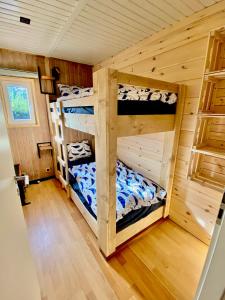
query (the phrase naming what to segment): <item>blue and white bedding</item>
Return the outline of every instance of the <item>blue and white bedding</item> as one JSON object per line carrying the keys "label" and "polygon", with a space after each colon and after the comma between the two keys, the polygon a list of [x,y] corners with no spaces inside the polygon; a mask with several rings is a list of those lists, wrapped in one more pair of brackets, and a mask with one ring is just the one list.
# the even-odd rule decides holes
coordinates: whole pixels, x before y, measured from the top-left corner
{"label": "blue and white bedding", "polygon": [[[131,169],[126,166],[125,164],[118,160],[117,162],[116,179],[116,196],[117,200],[116,207],[116,220],[119,221],[130,212],[145,207],[149,207],[153,205],[161,202],[165,200],[166,196],[166,191],[160,186]],[[94,161],[93,163],[85,164],[73,167],[70,172],[76,180],[77,183],[81,192],[92,211],[97,216],[96,186],[96,164]]]}
{"label": "blue and white bedding", "polygon": [[[137,86],[118,84],[118,100],[121,101],[128,101],[126,100],[133,101],[160,101],[170,105],[176,103],[177,99],[177,94],[164,90],[160,90],[153,88],[148,88]],[[93,95],[93,88],[80,88],[76,86],[71,86],[59,84],[58,86],[60,90],[61,96],[57,101],[62,101],[81,98]]]}

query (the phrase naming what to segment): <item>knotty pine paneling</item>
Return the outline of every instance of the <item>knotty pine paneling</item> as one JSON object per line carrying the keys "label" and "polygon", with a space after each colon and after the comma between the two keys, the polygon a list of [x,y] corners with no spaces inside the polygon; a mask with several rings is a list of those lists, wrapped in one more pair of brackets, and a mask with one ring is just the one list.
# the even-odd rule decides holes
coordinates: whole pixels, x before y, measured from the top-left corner
{"label": "knotty pine paneling", "polygon": [[145,135],[129,137],[122,137],[118,139],[117,144],[117,150],[119,159],[120,159],[129,166],[135,169],[135,170],[159,183],[160,181],[161,171],[163,160],[163,153],[164,133],[158,133],[150,135]]}
{"label": "knotty pine paneling", "polygon": [[[14,128],[9,128],[8,130],[14,163],[20,163],[23,171],[27,173],[31,180],[48,177],[54,175],[54,171],[52,157],[50,151],[42,151],[40,160],[37,153],[37,142],[43,142],[50,141],[50,133],[47,113],[46,96],[40,93],[39,82],[35,79],[35,89],[37,108],[40,126],[36,127]],[[30,71],[37,71],[37,66],[41,66],[41,71],[44,73],[46,69],[46,63],[47,59],[42,56],[37,56],[8,50],[4,49],[0,49],[0,67],[25,70]],[[92,67],[85,65],[51,58],[49,61],[50,67],[57,66],[61,69],[61,79],[64,84],[77,84],[85,86],[92,86]],[[67,133],[71,140],[91,139],[90,136],[73,130],[68,129],[68,133]],[[50,172],[46,172],[46,168],[50,168]]]}
{"label": "knotty pine paneling", "polygon": [[[170,218],[175,222],[203,241],[208,244],[210,240],[215,223],[222,195],[221,193],[199,184],[188,179],[188,175],[189,163],[194,136],[194,132],[197,112],[199,103],[199,97],[207,47],[207,39],[209,31],[216,27],[224,25],[225,11],[221,10],[220,3],[219,5],[204,10],[204,13],[187,18],[184,22],[151,37],[143,41],[94,67],[97,69],[106,66],[118,69],[125,72],[175,82],[186,85],[187,89],[182,124],[180,134],[177,162],[175,168],[175,176],[173,185],[171,209],[170,210]],[[145,159],[149,159],[149,164],[154,157],[149,149],[156,147],[154,142],[149,134],[149,139],[146,145],[146,135],[145,138],[145,143],[141,144],[141,137],[138,137],[139,147],[136,147],[136,159],[130,160],[134,166],[143,163],[141,154],[146,153]],[[210,168],[216,173],[224,168],[222,161],[208,160],[201,163],[205,173]],[[130,150],[127,146],[127,158],[128,160]],[[152,176],[152,172],[147,171],[145,175]],[[133,144],[136,138],[133,138]]]}
{"label": "knotty pine paneling", "polygon": [[[56,58],[50,58],[49,61],[50,70],[53,67],[58,67],[60,70],[60,79],[56,82],[59,83],[71,85],[76,85],[82,87],[91,87],[93,86],[92,77],[92,66],[83,64],[76,63],[58,59]],[[59,96],[59,91],[57,91],[57,96]]]}

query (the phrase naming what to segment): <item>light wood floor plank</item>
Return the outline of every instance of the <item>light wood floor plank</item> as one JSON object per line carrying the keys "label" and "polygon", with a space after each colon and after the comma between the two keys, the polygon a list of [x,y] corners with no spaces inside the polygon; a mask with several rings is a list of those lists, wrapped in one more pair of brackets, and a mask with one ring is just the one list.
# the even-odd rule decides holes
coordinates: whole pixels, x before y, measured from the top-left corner
{"label": "light wood floor plank", "polygon": [[28,187],[27,198],[32,201],[31,205],[24,207],[25,218],[28,226],[29,239],[39,278],[43,300],[78,300],[113,299],[130,300],[139,299],[164,300],[168,299],[191,300],[196,288],[207,251],[207,246],[169,220],[158,222],[122,247],[118,251],[112,258],[106,261],[99,251],[95,237],[72,201],[68,199],[56,180],[50,180]]}

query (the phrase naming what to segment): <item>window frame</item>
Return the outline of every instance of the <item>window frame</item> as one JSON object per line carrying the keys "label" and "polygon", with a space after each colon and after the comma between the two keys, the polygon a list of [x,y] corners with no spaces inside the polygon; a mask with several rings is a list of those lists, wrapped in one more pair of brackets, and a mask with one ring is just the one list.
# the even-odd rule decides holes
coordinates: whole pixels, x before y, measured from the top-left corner
{"label": "window frame", "polygon": [[[0,76],[0,83],[1,89],[2,99],[7,126],[8,128],[23,127],[34,127],[39,126],[39,123],[37,107],[36,102],[35,87],[35,83],[34,79],[13,77]],[[31,120],[14,120],[12,116],[12,112],[10,108],[10,104],[9,102],[7,88],[8,84],[12,84],[19,85],[26,87],[28,91],[29,103]]]}

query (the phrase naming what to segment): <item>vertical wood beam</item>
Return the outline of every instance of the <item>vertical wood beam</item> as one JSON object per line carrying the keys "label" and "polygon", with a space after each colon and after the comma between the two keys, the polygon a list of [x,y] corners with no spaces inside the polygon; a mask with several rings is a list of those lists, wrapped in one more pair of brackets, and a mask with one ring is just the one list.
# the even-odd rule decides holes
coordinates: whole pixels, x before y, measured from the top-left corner
{"label": "vertical wood beam", "polygon": [[53,149],[52,151],[53,155],[53,163],[54,171],[54,175],[57,176],[57,160],[56,147],[56,143],[54,137],[54,131],[53,127],[54,125],[52,121],[50,110],[50,104],[49,95],[46,95],[46,103],[47,111],[48,121],[50,133],[50,138]]}
{"label": "vertical wood beam", "polygon": [[117,71],[110,69],[102,69],[94,73],[94,88],[97,92],[98,98],[95,108],[96,124],[95,144],[96,154],[96,177],[97,199],[97,213],[98,235],[98,239],[99,247],[106,257],[113,253],[116,247],[116,170],[117,148],[117,121],[116,123],[117,115]]}
{"label": "vertical wood beam", "polygon": [[171,159],[170,168],[170,172],[167,184],[167,198],[164,213],[164,218],[168,216],[169,214],[171,200],[172,194],[172,189],[174,178],[175,172],[175,168],[179,143],[181,127],[181,125],[183,117],[184,106],[185,98],[185,88],[184,84],[179,86],[178,99],[177,108],[176,112],[174,133],[173,146]]}

